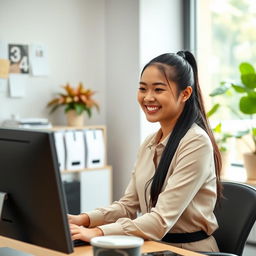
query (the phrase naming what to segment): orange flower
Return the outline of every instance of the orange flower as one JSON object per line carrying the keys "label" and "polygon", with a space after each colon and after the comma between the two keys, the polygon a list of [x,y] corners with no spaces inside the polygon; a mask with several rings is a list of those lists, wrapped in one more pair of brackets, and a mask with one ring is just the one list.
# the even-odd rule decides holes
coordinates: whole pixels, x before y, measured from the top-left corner
{"label": "orange flower", "polygon": [[92,97],[95,93],[95,92],[89,89],[85,89],[82,83],[79,83],[77,87],[75,88],[71,87],[69,83],[65,84],[67,85],[61,87],[65,89],[65,94],[59,92],[58,97],[57,97],[48,102],[47,107],[51,107],[51,112],[53,112],[60,106],[65,106],[65,112],[69,111],[70,110],[75,110],[78,114],[82,114],[85,111],[91,118],[91,110],[94,106],[99,112],[99,107],[98,103],[94,100],[93,101]]}

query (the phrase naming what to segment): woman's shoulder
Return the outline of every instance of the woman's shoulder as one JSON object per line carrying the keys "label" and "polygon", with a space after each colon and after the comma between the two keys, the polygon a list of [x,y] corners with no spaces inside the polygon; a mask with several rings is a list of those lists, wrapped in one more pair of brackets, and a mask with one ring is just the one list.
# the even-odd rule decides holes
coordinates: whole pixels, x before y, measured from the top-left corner
{"label": "woman's shoulder", "polygon": [[196,152],[203,151],[204,153],[211,152],[213,151],[213,147],[209,136],[205,130],[198,125],[194,123],[181,140],[178,146],[177,151],[178,155],[180,153],[189,151],[190,152]]}
{"label": "woman's shoulder", "polygon": [[202,142],[202,141],[208,144],[208,143],[211,144],[211,142],[209,136],[205,130],[195,123],[194,123],[185,135],[182,140],[186,141],[190,140],[194,140],[194,139],[198,140]]}

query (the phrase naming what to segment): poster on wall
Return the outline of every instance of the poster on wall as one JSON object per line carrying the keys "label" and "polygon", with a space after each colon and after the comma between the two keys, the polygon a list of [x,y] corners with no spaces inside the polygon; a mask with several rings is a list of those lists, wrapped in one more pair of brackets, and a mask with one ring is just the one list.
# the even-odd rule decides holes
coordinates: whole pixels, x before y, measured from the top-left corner
{"label": "poster on wall", "polygon": [[33,76],[48,76],[49,74],[48,55],[47,49],[45,45],[39,44],[33,44],[31,45],[30,46],[30,53],[29,51],[30,60],[31,72]]}
{"label": "poster on wall", "polygon": [[19,74],[29,74],[29,62],[28,45],[16,44],[9,44],[8,47],[8,55],[10,62],[10,73]]}

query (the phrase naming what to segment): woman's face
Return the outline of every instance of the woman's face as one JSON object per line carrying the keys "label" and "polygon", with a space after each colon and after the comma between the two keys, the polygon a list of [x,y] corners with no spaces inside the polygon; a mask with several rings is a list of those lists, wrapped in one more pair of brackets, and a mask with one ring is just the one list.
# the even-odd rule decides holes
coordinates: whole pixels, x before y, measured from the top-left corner
{"label": "woman's face", "polygon": [[167,81],[163,73],[155,66],[151,65],[146,68],[143,73],[140,80],[140,84],[137,97],[139,103],[146,116],[146,117],[149,122],[160,122],[162,127],[166,125],[169,126],[175,124],[184,107],[186,99],[184,96],[184,91],[177,95],[177,89],[176,84],[172,81]]}

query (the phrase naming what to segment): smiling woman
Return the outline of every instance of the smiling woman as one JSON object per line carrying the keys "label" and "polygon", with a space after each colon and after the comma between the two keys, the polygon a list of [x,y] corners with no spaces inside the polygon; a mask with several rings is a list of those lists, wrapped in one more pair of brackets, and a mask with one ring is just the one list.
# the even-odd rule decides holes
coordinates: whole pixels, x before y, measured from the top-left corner
{"label": "smiling woman", "polygon": [[162,140],[166,137],[173,128],[184,107],[185,102],[190,96],[192,92],[192,87],[190,86],[186,87],[182,92],[182,93],[178,95],[176,86],[173,81],[169,81],[163,73],[159,69],[157,65],[151,65],[142,73],[138,95],[138,100],[145,114],[148,121],[153,122],[160,122],[163,133]]}
{"label": "smiling woman", "polygon": [[[131,179],[123,197],[106,208],[98,208],[91,212],[69,216],[72,238],[88,241],[95,236],[108,235],[130,235],[152,240],[161,240],[186,249],[198,251],[218,251],[218,247],[212,234],[218,227],[213,211],[217,200],[220,196],[221,190],[219,183],[219,175],[221,163],[219,153],[207,121],[201,95],[198,79],[196,62],[193,55],[187,51],[161,55],[155,58],[146,65],[142,71],[140,79],[140,84],[137,99],[147,118],[151,122],[159,122],[161,127],[159,131],[149,136],[140,147],[136,163],[131,175]],[[141,213],[138,217],[137,212]]]}

